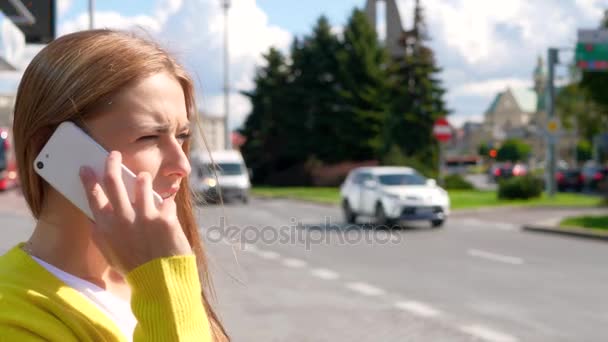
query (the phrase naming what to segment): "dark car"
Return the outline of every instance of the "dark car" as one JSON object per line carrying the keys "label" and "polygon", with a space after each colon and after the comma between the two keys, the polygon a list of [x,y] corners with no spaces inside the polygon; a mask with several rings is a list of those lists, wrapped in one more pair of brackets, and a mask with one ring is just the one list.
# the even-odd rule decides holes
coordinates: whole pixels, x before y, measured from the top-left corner
{"label": "dark car", "polygon": [[556,180],[558,191],[562,191],[573,190],[579,192],[583,190],[584,184],[584,178],[581,170],[575,169],[561,169],[556,174]]}
{"label": "dark car", "polygon": [[608,181],[608,166],[585,166],[582,172],[584,188],[591,191],[597,191],[601,183]]}
{"label": "dark car", "polygon": [[517,177],[526,175],[528,171],[526,166],[518,163],[514,164],[510,163],[506,163],[504,164],[498,164],[491,168],[491,179],[497,183],[501,180],[505,180],[513,177]]}

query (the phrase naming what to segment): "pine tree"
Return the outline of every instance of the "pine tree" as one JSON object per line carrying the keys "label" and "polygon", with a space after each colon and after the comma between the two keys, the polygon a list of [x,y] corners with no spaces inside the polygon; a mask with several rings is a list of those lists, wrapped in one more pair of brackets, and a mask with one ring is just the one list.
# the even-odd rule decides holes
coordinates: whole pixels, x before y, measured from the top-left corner
{"label": "pine tree", "polygon": [[361,10],[355,9],[350,17],[343,33],[344,37],[338,56],[339,67],[340,97],[341,119],[339,125],[339,135],[335,137],[342,150],[342,158],[352,160],[367,160],[377,158],[383,141],[382,132],[387,111],[388,93],[387,55],[385,49],[380,45],[375,29],[369,22],[365,14]]}
{"label": "pine tree", "polygon": [[283,128],[284,117],[289,114],[285,96],[289,73],[285,58],[281,52],[271,47],[268,53],[264,55],[266,66],[258,69],[254,80],[255,86],[254,90],[242,93],[250,99],[252,106],[252,111],[245,121],[244,126],[241,132],[247,139],[242,149],[247,165],[253,169],[254,181],[259,182],[265,182],[265,177],[270,174],[279,167],[279,158],[286,154],[284,147],[289,138],[288,133]]}
{"label": "pine tree", "polygon": [[321,16],[314,27],[312,35],[308,36],[293,46],[291,74],[293,79],[290,85],[290,91],[292,102],[291,114],[301,122],[301,131],[307,135],[297,142],[308,151],[308,157],[327,162],[339,161],[341,152],[335,142],[339,132],[340,117],[338,113],[340,108],[335,103],[339,95],[338,74],[338,62],[337,57],[340,43],[336,35],[332,32],[329,22],[325,16]]}
{"label": "pine tree", "polygon": [[429,39],[424,18],[423,10],[418,0],[416,0],[414,11],[414,23],[412,29],[404,32],[401,43],[405,51],[404,57],[395,60],[393,65],[392,92],[393,104],[390,117],[387,124],[387,138],[385,142],[385,151],[390,149],[393,144],[399,146],[406,156],[415,156],[424,162],[434,164],[437,144],[432,135],[432,127],[436,118],[449,114],[442,96],[446,94],[437,75],[442,71],[436,64],[433,51],[427,44]]}

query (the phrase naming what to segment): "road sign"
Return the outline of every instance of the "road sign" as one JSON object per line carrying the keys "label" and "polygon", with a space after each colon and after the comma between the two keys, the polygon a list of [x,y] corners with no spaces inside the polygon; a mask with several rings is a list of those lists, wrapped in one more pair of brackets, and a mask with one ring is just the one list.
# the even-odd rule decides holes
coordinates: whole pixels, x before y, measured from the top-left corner
{"label": "road sign", "polygon": [[442,117],[443,118],[438,118],[435,122],[433,128],[433,134],[435,138],[441,142],[446,142],[452,139],[452,131],[451,127],[446,119]]}
{"label": "road sign", "polygon": [[558,133],[560,129],[560,125],[558,120],[554,118],[552,119],[551,119],[547,122],[547,126],[546,128],[548,133],[550,134],[554,134]]}
{"label": "road sign", "polygon": [[604,29],[596,30],[578,30],[578,41],[577,41],[575,57],[577,66],[581,69],[587,71],[604,71],[608,70],[608,30]]}

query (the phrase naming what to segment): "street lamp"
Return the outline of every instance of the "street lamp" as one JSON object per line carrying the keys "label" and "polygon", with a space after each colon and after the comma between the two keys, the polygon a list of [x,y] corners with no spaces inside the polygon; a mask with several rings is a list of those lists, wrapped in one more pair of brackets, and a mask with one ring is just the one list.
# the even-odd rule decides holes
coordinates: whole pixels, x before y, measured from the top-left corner
{"label": "street lamp", "polygon": [[231,4],[231,0],[220,0],[224,11],[224,80],[224,126],[225,148],[227,150],[231,148],[231,141],[229,125],[230,99],[229,72],[229,48],[228,44],[229,40],[228,29],[228,15]]}
{"label": "street lamp", "polygon": [[91,31],[94,27],[94,15],[95,1],[93,0],[89,0],[88,2],[89,20],[89,28]]}

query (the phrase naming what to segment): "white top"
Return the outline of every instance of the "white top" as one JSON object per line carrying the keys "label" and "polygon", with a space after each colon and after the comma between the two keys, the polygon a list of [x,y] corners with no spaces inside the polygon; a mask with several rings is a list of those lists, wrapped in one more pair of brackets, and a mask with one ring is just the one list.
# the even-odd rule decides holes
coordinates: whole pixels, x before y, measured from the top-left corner
{"label": "white top", "polygon": [[65,283],[79,292],[94,303],[116,323],[119,328],[128,339],[132,341],[133,332],[137,323],[137,321],[131,310],[129,303],[115,296],[94,284],[63,271],[52,265],[36,257],[32,256],[32,258],[48,271]]}

